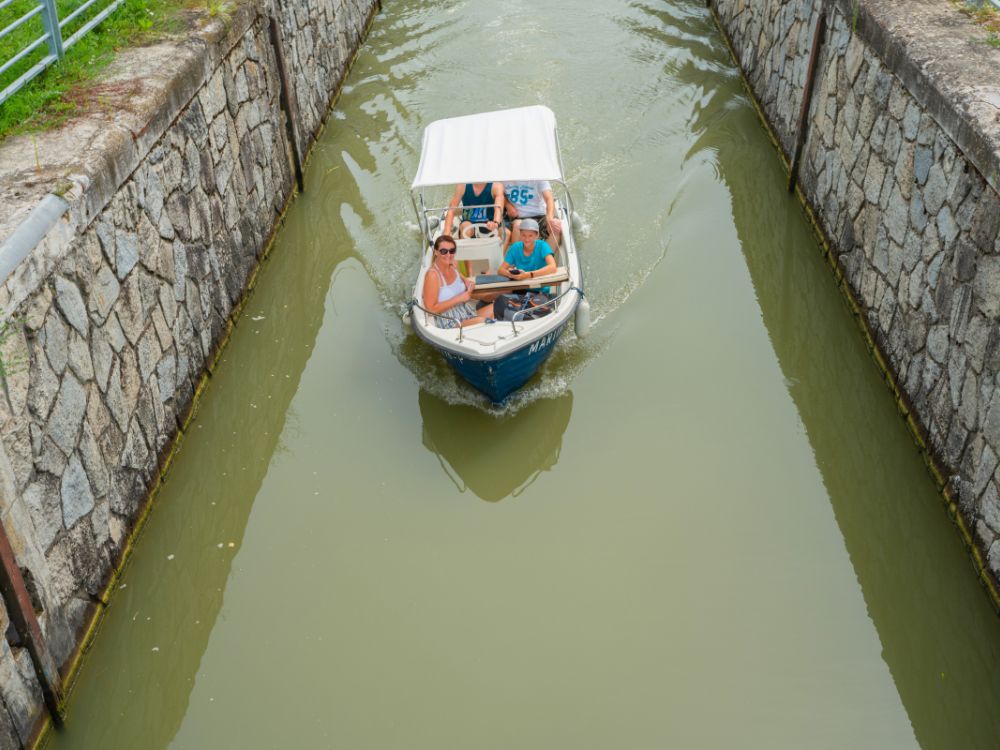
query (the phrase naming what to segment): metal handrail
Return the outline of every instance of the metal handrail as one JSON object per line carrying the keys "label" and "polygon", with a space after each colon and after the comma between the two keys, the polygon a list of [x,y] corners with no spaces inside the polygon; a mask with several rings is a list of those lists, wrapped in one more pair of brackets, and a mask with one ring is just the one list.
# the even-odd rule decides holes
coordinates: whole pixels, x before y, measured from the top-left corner
{"label": "metal handrail", "polygon": [[29,11],[0,31],[0,39],[12,32],[35,16],[43,12],[44,8],[43,6],[38,6],[32,10]]}
{"label": "metal handrail", "polygon": [[[441,218],[443,219],[443,215],[449,210],[450,206],[436,207],[429,207],[423,206],[422,195],[421,198],[421,208],[417,211],[424,216],[438,212],[442,214]],[[569,192],[564,183],[557,182],[563,189],[564,193],[568,200],[566,208],[567,218],[571,217],[571,211],[570,209],[572,202]],[[458,209],[462,208],[460,205]]]}
{"label": "metal handrail", "polygon": [[[415,299],[410,301],[410,308],[416,308],[428,315],[438,318],[449,320],[459,323],[461,322],[449,317],[440,314],[434,313],[420,305]],[[458,341],[462,343],[463,337],[462,332],[465,326],[458,325],[459,336]],[[452,330],[448,327],[442,330]]]}
{"label": "metal handrail", "polygon": [[75,10],[67,17],[59,21],[60,28],[64,27],[79,15],[84,12],[98,0],[88,0]]}
{"label": "metal handrail", "polygon": [[410,307],[420,310],[426,314],[434,317],[452,320],[454,319],[448,318],[440,314],[435,313],[421,306],[415,299],[410,301]]}
{"label": "metal handrail", "polygon": [[[54,0],[37,0],[37,6],[0,30],[1,39],[37,16],[41,17],[45,33],[30,40],[23,48],[19,49],[8,59],[0,62],[0,75],[5,73],[47,42],[49,54],[43,57],[3,89],[0,93],[0,104],[11,97],[25,85],[40,74],[50,65],[62,59],[66,50],[104,20],[122,5],[125,0],[114,0],[65,40],[62,33],[64,28],[92,8],[98,0],[88,0],[64,18],[60,19]],[[10,6],[17,0],[0,0],[0,11]]]}
{"label": "metal handrail", "polygon": [[513,324],[518,320],[518,316],[539,310],[539,309],[552,306],[564,297],[571,292],[576,291],[582,297],[584,292],[575,286],[571,286],[570,288],[553,298],[542,304],[538,305],[515,312],[511,319],[512,327],[514,331],[514,335],[517,335],[517,331]]}
{"label": "metal handrail", "polygon": [[[571,286],[570,288],[553,298],[544,303],[522,311],[515,312],[511,320],[513,336],[517,336],[518,332],[515,323],[519,321],[517,316],[543,308],[553,306],[569,293],[576,291],[582,298],[584,295],[583,291],[575,286]],[[415,308],[423,312],[427,315],[448,320],[455,320],[442,315],[434,313],[420,305],[415,299],[411,299],[409,306],[411,310]],[[462,343],[464,326],[458,325],[459,336],[458,341]],[[524,322],[523,319],[519,322]]]}
{"label": "metal handrail", "polygon": [[[447,211],[453,207],[449,205],[440,207],[427,207],[424,202],[422,191],[411,191],[411,201],[418,220],[418,226],[426,241],[429,245],[431,239],[427,221],[429,216],[436,215],[442,225]],[[557,180],[553,183],[562,188],[564,200],[561,204],[566,217],[566,222],[571,224],[575,209],[572,197],[567,185],[562,180]],[[557,214],[560,201],[556,198]],[[419,197],[420,207],[416,206]]]}
{"label": "metal handrail", "polygon": [[0,67],[0,75],[47,41],[47,37],[44,36],[37,39],[31,44],[9,60]]}
{"label": "metal handrail", "polygon": [[67,48],[71,46],[106,18],[122,4],[125,0],[117,0],[108,6],[67,39],[64,46]]}

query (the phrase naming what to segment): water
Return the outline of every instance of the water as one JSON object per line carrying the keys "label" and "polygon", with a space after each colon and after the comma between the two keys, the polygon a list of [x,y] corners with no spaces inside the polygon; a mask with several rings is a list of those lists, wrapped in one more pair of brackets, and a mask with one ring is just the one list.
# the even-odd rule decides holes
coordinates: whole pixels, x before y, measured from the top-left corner
{"label": "water", "polygon": [[[307,169],[307,192],[297,200],[165,485],[76,688],[56,748],[573,748],[996,748],[1000,739],[1000,627],[801,213],[710,18],[700,2],[441,2],[386,1]],[[424,124],[440,116],[542,102],[556,111],[569,181],[589,229],[578,238],[597,326],[585,344],[568,335],[541,375],[503,411],[490,411],[398,319],[415,273],[417,245],[406,198]]]}

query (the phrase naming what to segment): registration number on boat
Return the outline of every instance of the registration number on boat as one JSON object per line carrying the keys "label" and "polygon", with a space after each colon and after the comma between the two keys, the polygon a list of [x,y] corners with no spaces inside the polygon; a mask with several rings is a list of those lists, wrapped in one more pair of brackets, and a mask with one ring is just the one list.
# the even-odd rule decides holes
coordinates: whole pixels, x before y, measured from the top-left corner
{"label": "registration number on boat", "polygon": [[550,346],[558,337],[562,329],[558,329],[549,333],[531,344],[527,353],[530,355],[534,354]]}

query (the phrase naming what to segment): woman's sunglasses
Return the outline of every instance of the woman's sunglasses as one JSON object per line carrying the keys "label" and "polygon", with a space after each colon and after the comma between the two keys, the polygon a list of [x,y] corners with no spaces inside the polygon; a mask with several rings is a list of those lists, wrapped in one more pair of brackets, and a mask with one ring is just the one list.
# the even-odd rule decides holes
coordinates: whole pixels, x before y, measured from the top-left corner
{"label": "woman's sunglasses", "polygon": [[438,251],[441,255],[450,254],[455,254],[458,248],[454,247],[446,248],[443,247],[438,249]]}

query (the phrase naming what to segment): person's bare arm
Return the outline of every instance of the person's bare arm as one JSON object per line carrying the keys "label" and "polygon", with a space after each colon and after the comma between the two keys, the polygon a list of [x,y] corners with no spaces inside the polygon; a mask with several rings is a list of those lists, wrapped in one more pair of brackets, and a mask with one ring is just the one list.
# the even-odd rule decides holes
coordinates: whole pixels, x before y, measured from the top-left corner
{"label": "person's bare arm", "polygon": [[546,206],[546,220],[550,229],[556,232],[561,232],[561,222],[555,216],[555,202],[551,189],[543,191],[543,196]]}
{"label": "person's bare arm", "polygon": [[530,272],[529,278],[534,278],[540,276],[550,275],[555,273],[557,269],[554,252],[546,256],[546,264],[544,268]]}
{"label": "person's bare arm", "polygon": [[504,185],[500,182],[493,182],[492,193],[494,200],[494,213],[493,222],[495,226],[489,228],[492,229],[499,227],[502,219],[505,200]]}
{"label": "person's bare arm", "polygon": [[440,282],[436,275],[428,271],[425,276],[424,282],[423,299],[423,303],[425,308],[433,312],[439,312],[434,309],[439,291]]}
{"label": "person's bare arm", "polygon": [[469,280],[462,277],[466,284],[466,290],[452,298],[443,302],[437,302],[440,285],[440,280],[436,274],[429,271],[425,276],[423,302],[426,309],[435,314],[440,314],[460,303],[466,302],[471,299],[471,285]]}
{"label": "person's bare arm", "polygon": [[465,187],[464,183],[457,185],[450,201],[444,224],[443,233],[447,234],[451,234],[452,228],[452,224],[455,211],[461,202]]}

